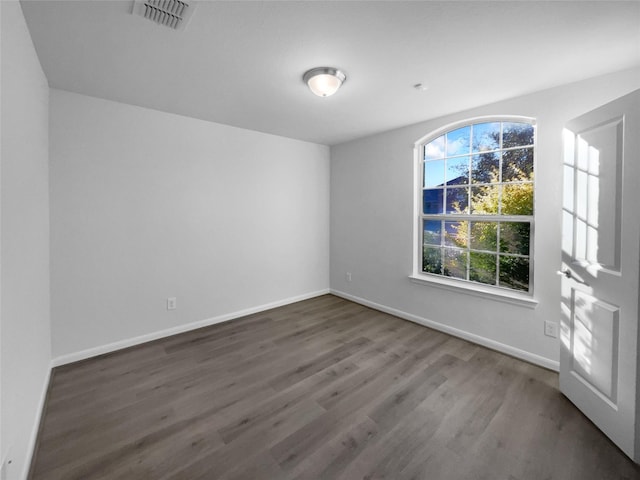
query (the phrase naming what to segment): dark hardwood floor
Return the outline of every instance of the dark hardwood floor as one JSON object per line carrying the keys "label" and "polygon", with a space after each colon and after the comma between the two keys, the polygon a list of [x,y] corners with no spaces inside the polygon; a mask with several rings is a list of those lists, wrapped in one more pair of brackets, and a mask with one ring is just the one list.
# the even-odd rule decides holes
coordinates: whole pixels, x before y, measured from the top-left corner
{"label": "dark hardwood floor", "polygon": [[30,479],[35,480],[159,479],[308,480],[332,479],[455,480],[459,479],[518,480],[580,479],[615,480],[640,478],[640,470],[559,393],[556,373],[330,295],[312,299],[54,369]]}

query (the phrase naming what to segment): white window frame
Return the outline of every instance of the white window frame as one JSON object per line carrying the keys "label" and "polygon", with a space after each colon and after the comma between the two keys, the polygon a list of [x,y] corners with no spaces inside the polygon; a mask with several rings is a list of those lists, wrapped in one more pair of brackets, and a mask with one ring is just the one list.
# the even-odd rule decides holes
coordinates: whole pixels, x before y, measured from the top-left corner
{"label": "white window frame", "polygon": [[[531,224],[529,261],[530,263],[529,292],[522,292],[497,286],[487,285],[466,280],[434,274],[423,273],[421,268],[423,251],[422,232],[422,221],[424,216],[422,210],[423,173],[422,168],[424,156],[424,148],[429,142],[450,131],[477,123],[496,122],[514,122],[531,124],[534,128],[533,160],[535,173],[537,166],[537,128],[535,119],[531,117],[507,115],[494,115],[469,118],[449,124],[428,133],[414,143],[414,203],[413,222],[414,226],[413,243],[413,270],[409,278],[414,283],[425,285],[484,298],[489,298],[506,303],[535,308],[538,303],[534,296],[534,259],[536,200],[536,182],[534,178],[534,215],[528,218]],[[474,217],[470,215],[457,215],[454,217],[463,220],[476,219],[482,221],[483,217]],[[499,220],[506,221],[521,220],[522,217],[501,216]]]}

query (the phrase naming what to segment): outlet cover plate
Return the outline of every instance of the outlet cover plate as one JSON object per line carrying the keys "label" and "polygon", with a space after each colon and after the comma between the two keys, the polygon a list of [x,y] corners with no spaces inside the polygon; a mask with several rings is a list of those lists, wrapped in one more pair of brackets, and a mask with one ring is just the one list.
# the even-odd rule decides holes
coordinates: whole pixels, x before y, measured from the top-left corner
{"label": "outlet cover plate", "polygon": [[553,338],[557,338],[558,336],[558,324],[555,322],[545,321],[544,324],[544,331],[545,335]]}

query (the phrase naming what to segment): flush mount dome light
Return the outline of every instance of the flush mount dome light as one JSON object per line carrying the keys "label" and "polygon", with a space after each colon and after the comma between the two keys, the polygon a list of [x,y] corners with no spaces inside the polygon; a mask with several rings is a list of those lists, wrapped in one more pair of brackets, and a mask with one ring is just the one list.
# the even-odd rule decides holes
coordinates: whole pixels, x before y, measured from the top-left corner
{"label": "flush mount dome light", "polygon": [[346,79],[345,73],[338,69],[331,67],[319,67],[307,71],[303,76],[304,81],[315,95],[322,97],[327,97],[333,95],[340,87]]}

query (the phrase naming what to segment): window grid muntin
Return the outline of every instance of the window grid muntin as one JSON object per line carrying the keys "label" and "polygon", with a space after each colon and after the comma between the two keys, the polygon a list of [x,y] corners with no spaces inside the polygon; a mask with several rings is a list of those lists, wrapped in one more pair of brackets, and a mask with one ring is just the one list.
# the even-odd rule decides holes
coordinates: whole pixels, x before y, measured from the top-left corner
{"label": "window grid muntin", "polygon": [[[503,181],[503,162],[504,156],[500,155],[498,166],[498,182],[492,182],[472,183],[472,155],[459,155],[456,157],[447,157],[429,160],[425,160],[423,152],[422,169],[422,187],[423,197],[426,190],[436,191],[440,189],[443,193],[443,206],[444,214],[461,215],[464,213],[446,213],[447,197],[447,191],[465,188],[468,188],[467,199],[467,207],[471,213],[472,204],[471,200],[472,194],[472,188],[489,187],[498,187],[498,213],[495,215],[502,215],[502,209],[503,205],[502,198],[503,187],[507,186],[528,184],[534,185],[535,181],[525,180],[517,180]],[[449,185],[446,177],[441,185],[430,187],[425,187],[426,169],[426,163],[445,160],[445,173],[447,162],[450,158],[460,158],[465,156],[469,156],[468,169],[468,182],[464,184],[457,184]],[[529,150],[534,151],[534,145],[513,147],[503,150],[497,150],[481,153],[493,153],[517,150]],[[421,209],[422,215],[429,215],[424,213],[424,205]]]}
{"label": "window grid muntin", "polygon": [[[463,281],[494,287],[523,292],[531,294],[533,289],[533,265],[532,258],[534,225],[533,224],[533,215],[512,215],[502,214],[504,186],[530,184],[534,188],[535,180],[512,180],[504,181],[503,176],[505,153],[518,150],[531,152],[531,171],[535,173],[535,124],[530,121],[489,120],[460,126],[441,133],[422,143],[420,152],[421,162],[420,235],[420,270],[422,274],[439,276],[447,278],[460,278],[445,275],[445,250],[464,252],[466,256],[466,274]],[[529,255],[501,252],[501,224],[510,222],[529,223]],[[515,288],[510,285],[502,286],[500,280],[500,258],[521,258],[528,261],[527,290]],[[472,253],[495,255],[496,269],[494,284],[479,282],[470,279]],[[473,157],[485,154],[494,154],[498,155],[497,182],[473,183]],[[470,231],[472,222],[496,223],[496,251],[471,248],[471,235]],[[473,204],[472,200],[474,187],[498,187],[497,214],[473,214]],[[478,151],[474,151],[474,129],[477,124],[500,123],[500,131],[499,148]],[[503,148],[505,124],[515,124],[528,125],[533,128],[531,143]],[[467,221],[467,247],[444,246],[445,239],[445,221],[454,222]],[[469,126],[469,151],[448,156],[448,133],[461,129]],[[449,160],[462,158],[468,156],[467,169],[467,183],[449,185],[447,165]],[[467,212],[459,213],[447,213],[447,204],[448,190],[467,188]],[[426,163],[444,160],[444,176],[441,186],[426,187]],[[424,213],[424,190],[440,190],[442,194],[442,213]],[[441,220],[441,245],[425,244],[424,233],[424,222],[435,220]],[[440,248],[440,274],[424,271],[425,247]],[[443,156],[426,159],[426,146],[443,137]],[[535,203],[534,192],[532,192],[531,207],[533,211]]]}
{"label": "window grid muntin", "polygon": [[[484,154],[494,153],[505,152],[524,149],[533,149],[535,145],[533,144],[529,144],[525,145],[520,145],[512,147],[502,148],[476,152],[472,152],[448,156],[426,159],[424,153],[422,157],[423,162],[437,161],[452,158],[458,158],[466,156],[474,156]],[[424,146],[432,142],[426,142],[423,146],[423,152],[424,150]],[[588,171],[584,169],[580,170]]]}
{"label": "window grid muntin", "polygon": [[[448,216],[444,215],[436,216],[425,215],[421,222],[421,244],[423,252],[421,258],[424,262],[424,247],[440,250],[441,259],[440,268],[440,273],[426,272],[423,265],[421,268],[421,273],[429,275],[437,275],[449,278],[455,278],[478,284],[498,287],[512,290],[523,291],[508,287],[502,286],[500,280],[500,258],[521,258],[529,261],[529,289],[526,291],[531,291],[531,280],[532,272],[531,255],[505,252],[501,252],[501,225],[504,223],[529,223],[529,249],[531,252],[531,241],[533,229],[531,217],[514,217],[510,220],[505,220],[501,218],[500,220],[490,219],[486,217],[482,220],[478,220],[474,217],[461,220],[457,217],[453,220]],[[495,282],[491,284],[482,282],[475,281],[470,278],[471,268],[471,253],[491,254],[495,256],[496,265]],[[496,245],[495,250],[480,249],[471,247],[471,223],[475,221],[483,221],[489,223],[496,223]],[[453,251],[464,252],[466,256],[466,274],[464,279],[450,275],[444,273],[445,266],[444,255],[445,250]],[[447,221],[457,223],[463,221],[467,221],[467,238],[469,239],[466,247],[454,246],[446,244],[445,234],[446,230],[445,225]],[[426,243],[424,236],[425,231],[424,225],[426,221],[440,221],[440,244]]]}

